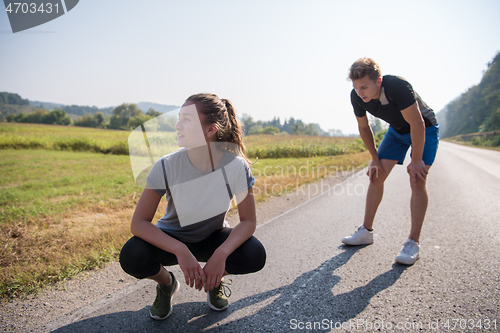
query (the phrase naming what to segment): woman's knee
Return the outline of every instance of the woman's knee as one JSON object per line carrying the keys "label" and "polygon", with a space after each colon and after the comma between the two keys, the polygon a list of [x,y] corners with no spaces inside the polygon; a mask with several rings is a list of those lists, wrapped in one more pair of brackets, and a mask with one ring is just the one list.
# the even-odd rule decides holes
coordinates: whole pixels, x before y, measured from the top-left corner
{"label": "woman's knee", "polygon": [[262,243],[256,238],[253,236],[241,245],[238,250],[239,254],[240,265],[244,267],[245,273],[251,273],[259,271],[265,266],[266,260],[266,252],[264,247]]}
{"label": "woman's knee", "polygon": [[152,245],[139,238],[134,236],[125,243],[120,252],[119,261],[122,268],[126,273],[135,277],[139,278],[143,278],[142,273],[144,269],[146,261],[147,263],[151,257]]}

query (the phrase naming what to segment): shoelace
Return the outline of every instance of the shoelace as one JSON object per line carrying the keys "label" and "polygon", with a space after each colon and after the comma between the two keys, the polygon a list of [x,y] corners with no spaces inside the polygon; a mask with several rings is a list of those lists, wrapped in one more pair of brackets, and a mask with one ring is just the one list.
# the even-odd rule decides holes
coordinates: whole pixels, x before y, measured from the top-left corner
{"label": "shoelace", "polygon": [[355,232],[357,232],[362,228],[362,224],[361,226],[355,227]]}
{"label": "shoelace", "polygon": [[415,251],[412,251],[413,249],[416,245],[410,242],[406,242],[403,244],[403,248],[402,251],[408,254],[413,254],[411,253]]}
{"label": "shoelace", "polygon": [[153,305],[158,306],[168,303],[170,300],[170,298],[168,296],[166,291],[160,288],[161,297],[160,294],[159,296],[158,294],[153,303]]}
{"label": "shoelace", "polygon": [[230,279],[223,279],[222,281],[221,279],[220,289],[221,293],[222,291],[226,297],[230,297],[231,295],[231,291],[229,287],[227,286],[232,285],[233,281]]}

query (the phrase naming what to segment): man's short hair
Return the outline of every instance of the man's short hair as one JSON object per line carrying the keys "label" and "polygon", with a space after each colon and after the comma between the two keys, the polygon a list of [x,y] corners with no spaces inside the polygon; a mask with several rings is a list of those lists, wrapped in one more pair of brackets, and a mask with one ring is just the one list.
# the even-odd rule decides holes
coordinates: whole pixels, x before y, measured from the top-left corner
{"label": "man's short hair", "polygon": [[349,79],[352,81],[356,80],[361,79],[367,75],[368,75],[371,80],[377,81],[379,77],[382,77],[382,73],[379,66],[373,59],[369,58],[360,58],[354,62],[351,66],[349,70]]}

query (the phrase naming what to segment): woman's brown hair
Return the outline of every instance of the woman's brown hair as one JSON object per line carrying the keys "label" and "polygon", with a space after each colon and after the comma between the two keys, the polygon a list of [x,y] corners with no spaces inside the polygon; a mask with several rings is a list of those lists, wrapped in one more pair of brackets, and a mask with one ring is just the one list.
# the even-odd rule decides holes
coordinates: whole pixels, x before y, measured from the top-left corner
{"label": "woman's brown hair", "polygon": [[201,93],[190,96],[186,101],[192,102],[196,105],[198,112],[204,115],[204,121],[210,124],[217,124],[216,142],[229,142],[237,146],[228,145],[224,148],[242,157],[250,164],[251,164],[246,155],[246,148],[243,142],[243,124],[237,120],[235,110],[233,105],[228,99],[220,99],[217,95]]}

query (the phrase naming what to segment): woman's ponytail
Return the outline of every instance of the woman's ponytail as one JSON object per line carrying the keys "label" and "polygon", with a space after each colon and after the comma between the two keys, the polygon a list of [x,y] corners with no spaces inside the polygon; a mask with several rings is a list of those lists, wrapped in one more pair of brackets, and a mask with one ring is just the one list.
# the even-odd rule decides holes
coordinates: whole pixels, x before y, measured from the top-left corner
{"label": "woman's ponytail", "polygon": [[216,94],[198,94],[190,96],[187,100],[193,102],[197,105],[198,111],[204,114],[206,121],[217,124],[217,142],[226,142],[234,144],[237,147],[226,147],[230,150],[244,158],[250,165],[251,163],[246,155],[246,148],[243,142],[243,131],[244,125],[238,121],[233,104],[228,99],[220,99]]}
{"label": "woman's ponytail", "polygon": [[246,148],[243,143],[243,129],[244,125],[237,119],[234,107],[230,101],[226,99],[221,99],[225,104],[227,110],[228,118],[229,118],[227,131],[229,135],[227,141],[235,144],[239,146],[244,156],[246,157]]}

